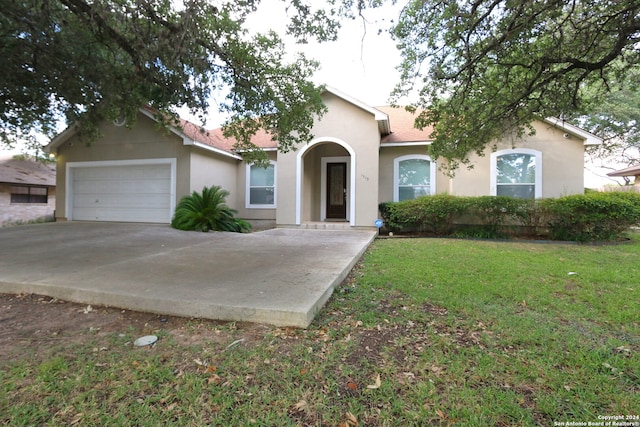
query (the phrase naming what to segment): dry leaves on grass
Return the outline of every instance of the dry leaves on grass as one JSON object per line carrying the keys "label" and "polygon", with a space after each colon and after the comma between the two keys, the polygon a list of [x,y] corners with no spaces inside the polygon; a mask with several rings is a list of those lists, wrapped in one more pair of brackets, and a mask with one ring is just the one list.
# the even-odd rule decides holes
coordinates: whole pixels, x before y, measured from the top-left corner
{"label": "dry leaves on grass", "polygon": [[360,424],[359,423],[356,417],[350,412],[346,412],[345,416],[346,420],[345,421],[340,423],[338,427],[356,427]]}
{"label": "dry leaves on grass", "polygon": [[367,385],[367,389],[376,389],[380,388],[381,384],[381,379],[380,374],[377,374],[376,378],[375,376],[375,380],[374,384],[370,385]]}

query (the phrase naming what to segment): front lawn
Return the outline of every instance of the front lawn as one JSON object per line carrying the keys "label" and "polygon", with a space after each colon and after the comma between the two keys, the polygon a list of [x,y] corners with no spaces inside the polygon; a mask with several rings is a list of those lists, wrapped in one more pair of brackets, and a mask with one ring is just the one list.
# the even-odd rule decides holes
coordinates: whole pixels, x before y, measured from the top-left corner
{"label": "front lawn", "polygon": [[15,425],[256,426],[396,426],[443,425],[478,426],[547,426],[604,421],[603,417],[640,415],[640,235],[634,235],[630,243],[600,246],[431,239],[378,239],[308,330],[192,320],[184,334],[209,338],[191,341],[161,327],[154,331],[161,338],[153,348],[137,348],[130,344],[139,332],[131,329],[105,335],[87,328],[85,343],[70,345],[60,337],[36,348],[25,347],[18,358],[0,361],[0,424]]}

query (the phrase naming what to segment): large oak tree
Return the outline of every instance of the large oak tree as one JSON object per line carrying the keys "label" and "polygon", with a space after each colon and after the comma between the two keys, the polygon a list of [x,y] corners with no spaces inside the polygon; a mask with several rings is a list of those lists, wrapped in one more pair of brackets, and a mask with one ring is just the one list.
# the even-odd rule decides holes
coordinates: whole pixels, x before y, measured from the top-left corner
{"label": "large oak tree", "polygon": [[[288,55],[280,37],[274,32],[253,35],[246,27],[246,20],[256,9],[260,2],[250,0],[232,1],[185,0],[181,3],[170,0],[16,0],[3,3],[0,14],[0,137],[8,143],[35,132],[51,135],[62,120],[76,127],[88,142],[98,136],[98,125],[104,120],[126,118],[132,124],[139,108],[147,104],[158,111],[158,118],[171,124],[178,106],[186,106],[194,113],[204,118],[212,107],[230,115],[227,132],[243,143],[259,126],[269,130],[285,151],[300,142],[308,140],[314,117],[324,111],[319,88],[309,81],[316,63],[302,56]],[[301,2],[293,1],[288,6],[294,33],[326,39],[331,37],[330,28],[335,22],[323,18],[323,10],[313,10]]]}
{"label": "large oak tree", "polygon": [[395,97],[407,96],[415,101],[414,106],[427,108],[417,119],[418,126],[435,125],[435,141],[431,149],[432,154],[451,160],[454,166],[473,152],[481,153],[493,140],[505,132],[525,133],[533,119],[550,116],[560,117],[586,113],[612,90],[616,82],[621,82],[634,64],[638,64],[640,49],[640,0],[458,0],[412,0],[407,3],[393,32],[399,43],[403,58],[401,67],[402,79],[395,92]]}

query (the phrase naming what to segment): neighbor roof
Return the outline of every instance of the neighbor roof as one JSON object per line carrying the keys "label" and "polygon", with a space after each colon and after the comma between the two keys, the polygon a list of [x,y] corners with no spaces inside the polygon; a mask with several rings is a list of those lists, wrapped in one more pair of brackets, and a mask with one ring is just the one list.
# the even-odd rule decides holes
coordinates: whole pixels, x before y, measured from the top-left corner
{"label": "neighbor roof", "polygon": [[636,165],[609,173],[606,175],[613,177],[621,177],[636,176],[640,176],[640,165]]}
{"label": "neighbor roof", "polygon": [[27,159],[18,159],[10,157],[11,158],[0,158],[0,182],[12,184],[31,185],[56,186],[56,169],[55,164],[47,164]]}

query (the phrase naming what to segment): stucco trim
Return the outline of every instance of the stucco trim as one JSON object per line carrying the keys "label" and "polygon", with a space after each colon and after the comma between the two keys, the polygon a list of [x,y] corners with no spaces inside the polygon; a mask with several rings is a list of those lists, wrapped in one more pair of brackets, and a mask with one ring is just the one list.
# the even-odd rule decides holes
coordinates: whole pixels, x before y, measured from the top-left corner
{"label": "stucco trim", "polygon": [[67,162],[65,170],[65,215],[67,219],[71,220],[73,216],[72,208],[73,204],[72,198],[73,194],[72,184],[73,180],[73,168],[92,167],[126,166],[170,164],[170,188],[170,218],[172,218],[175,211],[176,203],[177,162],[177,158],[156,158],[154,159],[145,159],[123,160],[101,161]]}
{"label": "stucco trim", "polygon": [[348,191],[351,196],[349,203],[349,211],[350,215],[349,222],[350,226],[355,226],[356,210],[356,153],[352,147],[343,140],[333,137],[317,137],[303,147],[296,155],[296,194],[295,207],[296,211],[295,216],[295,225],[301,225],[302,208],[303,166],[303,159],[306,152],[317,144],[329,142],[337,144],[344,148],[349,153],[350,161],[348,165],[350,169],[349,176],[349,186]]}

